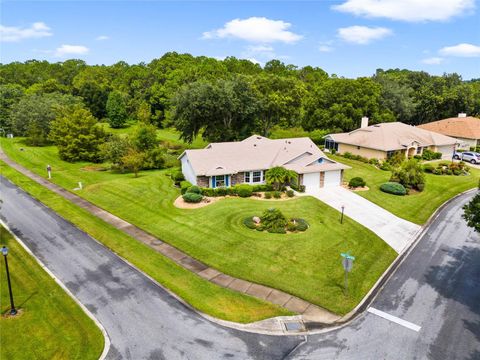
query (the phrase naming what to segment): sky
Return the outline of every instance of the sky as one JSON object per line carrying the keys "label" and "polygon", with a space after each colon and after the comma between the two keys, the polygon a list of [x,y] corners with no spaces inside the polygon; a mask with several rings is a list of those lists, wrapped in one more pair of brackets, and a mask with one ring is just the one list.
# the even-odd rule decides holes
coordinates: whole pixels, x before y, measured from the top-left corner
{"label": "sky", "polygon": [[299,67],[309,65],[319,67],[331,74],[347,77],[370,76],[379,68],[402,68],[427,71],[432,74],[458,73],[466,80],[480,77],[480,17],[479,0],[411,0],[257,1],[253,0],[233,1],[81,1],[1,1],[0,6],[0,62],[5,63],[35,59],[57,62],[72,58],[83,59],[89,64],[112,64],[118,61],[133,63],[148,62],[170,51],[208,56],[222,59],[228,56],[249,59],[262,65],[274,58]]}

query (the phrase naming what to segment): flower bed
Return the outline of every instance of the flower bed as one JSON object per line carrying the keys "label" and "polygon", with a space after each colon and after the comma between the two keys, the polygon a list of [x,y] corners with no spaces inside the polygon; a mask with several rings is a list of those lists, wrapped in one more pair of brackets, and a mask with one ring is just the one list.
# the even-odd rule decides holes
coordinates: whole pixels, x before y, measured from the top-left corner
{"label": "flower bed", "polygon": [[271,233],[279,233],[284,234],[289,233],[302,232],[308,230],[308,223],[304,219],[296,218],[287,219],[278,209],[272,208],[264,212],[261,217],[254,216],[245,218],[243,222],[246,227],[262,232],[265,231]]}

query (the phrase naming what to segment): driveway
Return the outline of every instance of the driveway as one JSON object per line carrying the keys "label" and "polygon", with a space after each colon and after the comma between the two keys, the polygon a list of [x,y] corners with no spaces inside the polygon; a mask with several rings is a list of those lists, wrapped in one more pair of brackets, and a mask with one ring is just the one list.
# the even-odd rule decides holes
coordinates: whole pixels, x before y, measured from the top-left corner
{"label": "driveway", "polygon": [[374,232],[394,249],[397,253],[401,253],[414,239],[421,229],[419,225],[409,222],[394,215],[386,210],[364,198],[342,187],[331,187],[317,190],[307,194],[315,197],[323,202],[341,212],[341,207],[345,206],[344,214]]}

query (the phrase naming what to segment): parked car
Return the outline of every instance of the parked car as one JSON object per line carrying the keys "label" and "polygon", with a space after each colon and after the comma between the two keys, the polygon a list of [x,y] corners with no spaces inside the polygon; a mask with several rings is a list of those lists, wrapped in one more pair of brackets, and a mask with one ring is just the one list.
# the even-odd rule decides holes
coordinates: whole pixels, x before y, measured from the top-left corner
{"label": "parked car", "polygon": [[474,152],[463,152],[461,153],[455,153],[453,156],[454,159],[456,159],[472,163],[473,164],[475,164],[480,163],[480,153]]}

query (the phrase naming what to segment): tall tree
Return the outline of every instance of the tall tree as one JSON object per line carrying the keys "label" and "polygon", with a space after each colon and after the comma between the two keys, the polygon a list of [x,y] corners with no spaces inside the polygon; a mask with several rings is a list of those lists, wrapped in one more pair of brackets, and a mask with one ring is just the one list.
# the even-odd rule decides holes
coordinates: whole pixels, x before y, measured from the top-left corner
{"label": "tall tree", "polygon": [[124,127],[128,116],[126,108],[125,94],[118,91],[113,91],[109,94],[106,106],[108,121],[112,128],[119,128]]}
{"label": "tall tree", "polygon": [[87,161],[97,162],[101,160],[100,151],[100,145],[105,142],[106,135],[102,127],[98,125],[97,119],[86,109],[79,105],[72,105],[74,106],[64,107],[59,110],[57,116],[51,125],[51,130],[48,138],[57,145],[61,159],[71,162],[80,161],[80,160]]}

